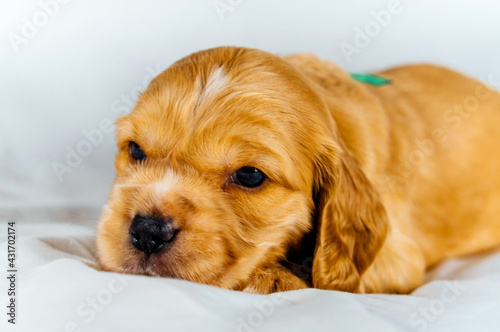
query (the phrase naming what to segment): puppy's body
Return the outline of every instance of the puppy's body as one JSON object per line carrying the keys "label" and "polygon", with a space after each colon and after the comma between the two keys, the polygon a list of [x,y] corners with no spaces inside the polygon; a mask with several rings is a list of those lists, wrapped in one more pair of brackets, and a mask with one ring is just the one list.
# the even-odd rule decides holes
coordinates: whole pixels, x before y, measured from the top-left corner
{"label": "puppy's body", "polygon": [[285,58],[317,85],[317,90],[329,104],[329,110],[347,147],[360,163],[367,177],[379,192],[391,226],[385,245],[362,280],[367,290],[376,292],[393,291],[405,292],[421,283],[424,269],[448,257],[469,254],[500,245],[500,95],[495,91],[474,80],[442,67],[427,65],[404,66],[384,71],[380,75],[391,80],[392,85],[374,86],[353,81],[348,74],[330,63],[309,55],[296,55]]}
{"label": "puppy's body", "polygon": [[[233,48],[220,48],[197,53],[181,60],[156,78],[141,97],[133,112],[119,121],[118,135],[117,178],[100,225],[98,240],[101,261],[108,270],[181,278],[228,288],[263,293],[309,287],[360,292],[409,292],[420,284],[427,267],[448,257],[481,251],[500,245],[500,158],[497,154],[500,144],[500,94],[475,81],[440,67],[422,65],[401,67],[379,73],[393,83],[377,87],[355,81],[344,71],[311,55],[297,55],[281,58],[256,50]],[[146,256],[130,245],[129,230],[135,215],[153,213],[172,219],[178,232],[169,249]],[[313,232],[316,239],[311,277],[294,275],[282,264],[291,250],[307,250],[304,237]],[[234,171],[245,166],[253,166],[267,174],[266,183],[253,190],[232,183]],[[129,144],[133,141],[139,144],[149,158],[140,164],[129,161]]]}

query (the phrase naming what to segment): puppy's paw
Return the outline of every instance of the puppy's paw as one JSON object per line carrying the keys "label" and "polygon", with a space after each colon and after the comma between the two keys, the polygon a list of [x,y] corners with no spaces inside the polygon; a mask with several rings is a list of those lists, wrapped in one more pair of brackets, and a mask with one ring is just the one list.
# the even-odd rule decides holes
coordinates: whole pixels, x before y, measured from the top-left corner
{"label": "puppy's paw", "polygon": [[306,288],[309,288],[305,281],[296,276],[289,271],[279,265],[278,267],[270,267],[258,270],[251,276],[247,285],[243,290],[245,292],[257,294],[268,294],[276,292],[281,292]]}

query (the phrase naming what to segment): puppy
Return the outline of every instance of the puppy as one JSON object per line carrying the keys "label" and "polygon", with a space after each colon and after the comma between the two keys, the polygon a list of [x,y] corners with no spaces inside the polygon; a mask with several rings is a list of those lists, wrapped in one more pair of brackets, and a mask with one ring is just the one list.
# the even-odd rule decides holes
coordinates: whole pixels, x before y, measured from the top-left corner
{"label": "puppy", "polygon": [[441,67],[426,65],[403,66],[378,73],[391,83],[378,86],[359,82],[330,62],[305,54],[280,57],[255,49],[221,47],[196,53],[178,61],[154,79],[139,99],[133,111],[117,121],[118,154],[116,158],[116,178],[100,222],[97,238],[100,263],[109,271],[183,279],[230,289],[264,294],[311,287],[352,292],[408,293],[422,284],[425,270],[446,258],[491,249],[500,243],[500,94],[481,83]]}

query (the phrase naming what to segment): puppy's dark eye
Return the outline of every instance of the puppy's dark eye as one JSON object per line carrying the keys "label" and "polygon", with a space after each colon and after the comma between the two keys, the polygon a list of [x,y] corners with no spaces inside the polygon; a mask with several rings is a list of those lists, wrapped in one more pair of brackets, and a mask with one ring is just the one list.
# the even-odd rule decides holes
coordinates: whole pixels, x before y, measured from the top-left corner
{"label": "puppy's dark eye", "polygon": [[259,186],[263,183],[266,178],[266,176],[263,172],[258,169],[254,167],[242,167],[232,174],[230,178],[232,182],[239,185],[250,188],[254,188]]}
{"label": "puppy's dark eye", "polygon": [[133,160],[142,161],[146,160],[146,155],[144,151],[142,150],[138,144],[134,142],[130,142],[129,151],[130,155]]}

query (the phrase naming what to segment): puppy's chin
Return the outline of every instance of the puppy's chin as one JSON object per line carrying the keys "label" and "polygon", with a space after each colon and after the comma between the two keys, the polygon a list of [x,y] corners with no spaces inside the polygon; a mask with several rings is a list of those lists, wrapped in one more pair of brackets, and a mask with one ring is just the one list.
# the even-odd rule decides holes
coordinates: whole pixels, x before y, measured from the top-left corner
{"label": "puppy's chin", "polygon": [[117,265],[110,265],[103,262],[102,265],[104,269],[110,272],[115,272],[139,275],[144,275],[158,277],[163,277],[181,279],[207,284],[213,284],[214,280],[209,278],[209,274],[198,274],[195,268],[191,271],[186,269],[186,265],[169,257],[167,252],[154,253],[149,256],[139,252],[137,253],[133,252],[127,256],[126,260]]}
{"label": "puppy's chin", "polygon": [[165,259],[162,255],[162,253],[157,253],[153,254],[148,257],[144,254],[140,253],[131,255],[128,260],[122,267],[119,267],[117,272],[123,272],[132,274],[153,276],[156,277],[163,277],[183,279],[169,267],[175,264],[165,264]]}

